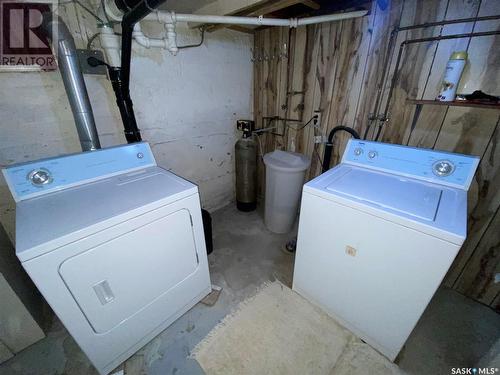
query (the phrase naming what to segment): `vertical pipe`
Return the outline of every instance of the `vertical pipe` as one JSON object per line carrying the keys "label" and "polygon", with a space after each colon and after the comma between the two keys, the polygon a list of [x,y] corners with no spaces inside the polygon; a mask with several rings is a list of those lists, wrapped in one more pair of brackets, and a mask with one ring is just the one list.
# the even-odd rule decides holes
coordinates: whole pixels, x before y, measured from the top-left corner
{"label": "vertical pipe", "polygon": [[121,68],[118,72],[118,82],[114,83],[115,94],[119,88],[119,95],[117,95],[117,101],[122,117],[124,123],[126,139],[129,143],[141,141],[141,135],[136,121],[129,87],[130,79],[131,52],[132,36],[134,25],[147,15],[156,9],[164,0],[143,0],[138,3],[128,12],[124,14],[121,24],[122,28],[122,35]]}
{"label": "vertical pipe", "polygon": [[43,27],[54,48],[57,49],[57,56],[59,69],[61,74],[74,119],[81,146],[83,151],[89,151],[101,148],[95,123],[94,118],[82,72],[81,72],[74,40],[65,23],[58,17],[53,18],[51,14],[47,13],[44,16]]}

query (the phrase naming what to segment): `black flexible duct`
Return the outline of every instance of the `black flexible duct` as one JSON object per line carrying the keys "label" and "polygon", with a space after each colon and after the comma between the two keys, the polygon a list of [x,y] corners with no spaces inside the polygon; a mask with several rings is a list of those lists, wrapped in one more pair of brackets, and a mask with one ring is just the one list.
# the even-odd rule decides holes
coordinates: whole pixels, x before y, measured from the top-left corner
{"label": "black flexible duct", "polygon": [[136,120],[129,88],[130,80],[131,49],[132,45],[132,34],[135,24],[141,20],[167,0],[144,0],[140,1],[132,0],[126,1],[120,0],[116,0],[116,4],[122,11],[127,11],[123,16],[121,24],[122,28],[122,38],[121,43],[122,47],[121,56],[121,68],[117,68],[109,69],[111,80],[124,126],[127,142],[131,143],[141,141],[142,139]]}
{"label": "black flexible duct", "polygon": [[330,132],[328,137],[328,141],[325,147],[323,161],[322,169],[322,173],[326,172],[330,167],[331,157],[333,149],[333,138],[335,134],[339,131],[345,131],[351,134],[354,139],[360,139],[359,134],[352,128],[344,126],[335,126]]}

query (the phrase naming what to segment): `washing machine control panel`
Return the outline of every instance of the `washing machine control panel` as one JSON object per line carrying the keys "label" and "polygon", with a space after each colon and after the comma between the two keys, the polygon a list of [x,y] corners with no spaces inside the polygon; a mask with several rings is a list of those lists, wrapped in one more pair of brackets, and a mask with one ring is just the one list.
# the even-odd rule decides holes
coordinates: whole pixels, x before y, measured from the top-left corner
{"label": "washing machine control panel", "polygon": [[45,168],[37,168],[35,169],[34,169],[30,172],[29,173],[27,177],[32,184],[36,186],[39,186],[48,184],[52,183],[53,180],[51,172]]}
{"label": "washing machine control panel", "polygon": [[405,146],[350,139],[343,156],[342,162],[411,177],[467,190],[469,187],[479,162],[479,157]]}
{"label": "washing machine control panel", "polygon": [[148,144],[142,142],[137,143],[58,157],[13,165],[2,170],[13,197],[17,201],[23,200],[55,191],[131,171],[156,165],[154,157]]}

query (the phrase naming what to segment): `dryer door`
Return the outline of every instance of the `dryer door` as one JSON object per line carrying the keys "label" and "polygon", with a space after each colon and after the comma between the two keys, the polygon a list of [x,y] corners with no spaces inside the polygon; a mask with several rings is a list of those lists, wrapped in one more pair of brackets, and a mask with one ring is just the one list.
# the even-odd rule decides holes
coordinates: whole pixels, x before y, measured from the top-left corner
{"label": "dryer door", "polygon": [[166,216],[143,225],[83,253],[73,256],[62,263],[59,273],[94,331],[98,333],[106,333],[166,295],[180,283],[196,271],[199,262],[193,235],[192,221],[188,210],[182,209]]}

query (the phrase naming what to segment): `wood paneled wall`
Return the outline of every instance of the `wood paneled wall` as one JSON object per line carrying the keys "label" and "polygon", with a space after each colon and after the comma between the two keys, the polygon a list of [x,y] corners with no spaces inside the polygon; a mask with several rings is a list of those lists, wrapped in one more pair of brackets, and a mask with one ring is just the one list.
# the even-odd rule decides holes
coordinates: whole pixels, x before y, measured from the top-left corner
{"label": "wood paneled wall", "polygon": [[[467,93],[479,89],[494,95],[500,95],[500,36],[469,37],[421,43],[409,44],[403,51],[392,96],[388,103],[390,84],[394,74],[399,46],[404,40],[442,35],[499,30],[500,20],[462,23],[401,31],[396,34],[392,44],[390,36],[394,28],[430,22],[500,14],[500,2],[496,0],[393,0],[388,8],[382,11],[374,1],[370,14],[363,18],[303,27],[297,29],[269,28],[256,32],[254,54],[254,114],[258,128],[275,127],[274,134],[264,133],[260,136],[264,152],[280,149],[302,152],[312,158],[308,179],[320,174],[323,145],[314,143],[315,137],[324,136],[336,125],[349,125],[371,140],[381,125],[381,141],[481,156],[481,162],[469,194],[469,218],[468,237],[444,281],[446,285],[500,311],[500,283],[494,281],[500,270],[500,146],[499,110],[493,109],[424,105],[416,115],[416,105],[406,104],[406,99],[434,99],[439,90],[446,63],[453,51],[467,50],[470,57],[457,91]],[[334,142],[333,165],[338,163],[349,135],[338,133]],[[315,110],[321,112],[320,128],[310,126],[299,128],[313,116]],[[262,162],[259,166],[259,193],[263,198],[265,174]],[[268,121],[262,118],[275,116],[297,120],[301,122]],[[388,105],[388,121],[368,120],[382,114]]]}

